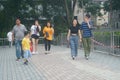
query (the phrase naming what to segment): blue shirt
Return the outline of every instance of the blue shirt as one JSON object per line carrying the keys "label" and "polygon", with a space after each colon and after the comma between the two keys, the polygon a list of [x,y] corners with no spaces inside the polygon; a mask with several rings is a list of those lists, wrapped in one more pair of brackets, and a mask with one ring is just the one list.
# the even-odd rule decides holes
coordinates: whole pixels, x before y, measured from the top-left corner
{"label": "blue shirt", "polygon": [[[81,29],[83,31],[82,36],[83,38],[87,38],[92,37],[92,35],[91,28],[89,28],[87,23],[86,22],[82,22]],[[92,26],[91,22],[90,25]]]}

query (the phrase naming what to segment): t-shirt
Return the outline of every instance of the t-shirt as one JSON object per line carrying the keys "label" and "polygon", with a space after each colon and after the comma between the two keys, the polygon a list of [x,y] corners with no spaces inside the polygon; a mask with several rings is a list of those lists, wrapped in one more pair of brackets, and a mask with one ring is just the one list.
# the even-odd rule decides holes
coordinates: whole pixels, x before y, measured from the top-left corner
{"label": "t-shirt", "polygon": [[12,32],[14,33],[15,39],[16,40],[22,40],[24,36],[24,32],[27,31],[26,27],[22,24],[18,25],[20,26],[16,25],[14,26]]}
{"label": "t-shirt", "polygon": [[72,34],[78,34],[78,30],[80,30],[79,26],[74,26],[76,27],[72,26],[70,27],[71,33]]}
{"label": "t-shirt", "polygon": [[43,30],[44,37],[48,40],[52,40],[53,39],[54,29],[51,27],[52,28],[45,26]]}
{"label": "t-shirt", "polygon": [[[83,32],[82,34],[83,38],[91,37],[92,35],[91,28],[89,28],[87,23],[86,22],[82,22],[81,29]],[[92,24],[90,22],[89,24],[92,26]]]}
{"label": "t-shirt", "polygon": [[[40,36],[39,32],[37,31],[37,27],[36,25],[32,25],[31,30],[31,34],[35,34],[39,36]],[[39,31],[41,30],[41,26],[38,26],[39,27]]]}
{"label": "t-shirt", "polygon": [[7,33],[8,41],[12,41],[12,32],[9,32]]}
{"label": "t-shirt", "polygon": [[30,50],[30,39],[28,38],[23,38],[22,43],[22,49],[25,50]]}

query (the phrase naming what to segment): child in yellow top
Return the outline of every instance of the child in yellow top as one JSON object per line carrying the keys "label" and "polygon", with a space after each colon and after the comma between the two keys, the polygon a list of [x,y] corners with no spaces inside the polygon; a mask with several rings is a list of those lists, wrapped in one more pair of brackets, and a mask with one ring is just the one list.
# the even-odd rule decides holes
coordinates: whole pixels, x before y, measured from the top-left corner
{"label": "child in yellow top", "polygon": [[25,36],[22,41],[22,48],[24,52],[24,56],[25,60],[24,64],[26,64],[27,66],[28,62],[28,58],[31,57],[30,46],[30,34],[27,30],[25,33]]}
{"label": "child in yellow top", "polygon": [[51,42],[53,39],[54,29],[52,27],[50,22],[47,22],[47,24],[44,28],[43,30],[44,38],[45,42],[44,40],[45,44],[45,52],[46,50],[45,54],[47,54],[47,51],[50,51],[51,47]]}

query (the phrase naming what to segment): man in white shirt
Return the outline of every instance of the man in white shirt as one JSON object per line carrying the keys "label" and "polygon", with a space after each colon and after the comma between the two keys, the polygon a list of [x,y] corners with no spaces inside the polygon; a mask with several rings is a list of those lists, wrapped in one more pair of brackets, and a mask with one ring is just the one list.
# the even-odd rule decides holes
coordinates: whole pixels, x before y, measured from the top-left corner
{"label": "man in white shirt", "polygon": [[9,42],[9,47],[12,47],[13,42],[12,39],[12,32],[11,31],[7,33],[7,37]]}

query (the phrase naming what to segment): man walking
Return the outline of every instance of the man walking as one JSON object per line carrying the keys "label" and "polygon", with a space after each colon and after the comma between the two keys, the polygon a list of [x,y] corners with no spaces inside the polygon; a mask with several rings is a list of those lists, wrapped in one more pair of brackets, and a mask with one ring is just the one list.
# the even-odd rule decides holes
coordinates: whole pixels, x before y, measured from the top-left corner
{"label": "man walking", "polygon": [[13,28],[12,33],[13,31],[13,37],[15,41],[16,55],[17,59],[15,60],[18,61],[21,57],[24,58],[23,53],[21,42],[24,36],[24,32],[27,31],[26,27],[22,24],[21,23],[20,19],[18,19],[20,18],[16,19],[16,24]]}
{"label": "man walking", "polygon": [[91,42],[92,32],[91,33],[92,25],[90,19],[90,15],[88,14],[86,14],[84,18],[84,23],[83,21],[81,26],[82,34],[82,40],[85,54],[85,56],[86,59],[87,61],[90,55],[91,46]]}

